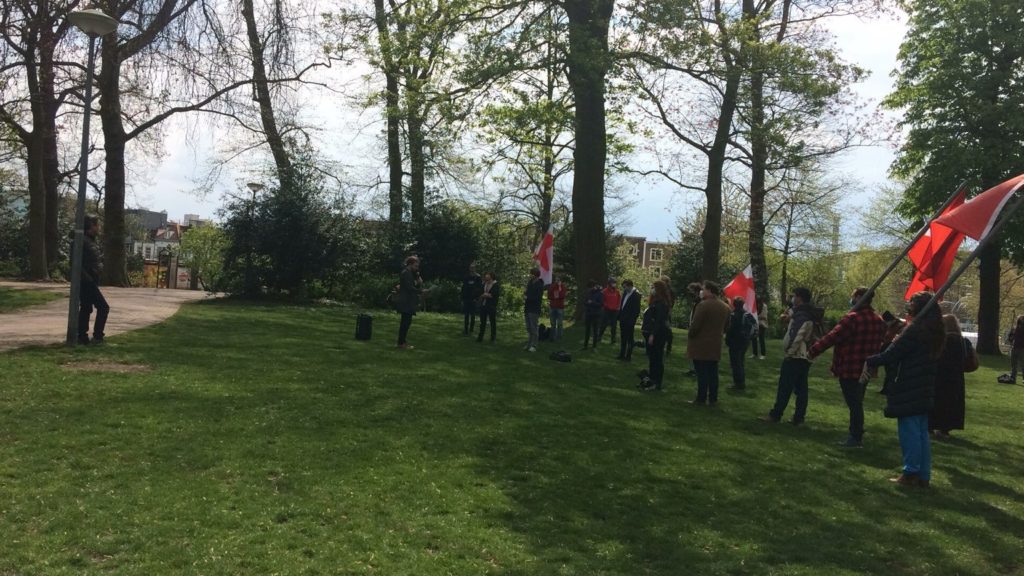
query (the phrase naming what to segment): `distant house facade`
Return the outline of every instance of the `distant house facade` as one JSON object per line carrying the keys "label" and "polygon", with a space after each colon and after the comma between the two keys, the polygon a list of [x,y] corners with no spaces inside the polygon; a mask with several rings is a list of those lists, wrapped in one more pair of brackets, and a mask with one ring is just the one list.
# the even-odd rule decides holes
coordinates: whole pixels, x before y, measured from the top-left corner
{"label": "distant house facade", "polygon": [[673,243],[652,241],[644,237],[624,236],[623,240],[630,248],[630,252],[640,267],[650,271],[656,275],[662,275],[664,270],[667,270],[674,248]]}
{"label": "distant house facade", "polygon": [[186,267],[179,268],[178,263],[181,252],[180,242],[183,235],[189,228],[207,225],[210,221],[191,214],[185,215],[184,220],[189,224],[182,224],[167,220],[166,212],[154,212],[146,210],[132,210],[127,212],[133,216],[134,232],[129,238],[126,246],[128,253],[140,256],[143,261],[143,281],[145,286],[185,289],[194,288],[190,272]]}

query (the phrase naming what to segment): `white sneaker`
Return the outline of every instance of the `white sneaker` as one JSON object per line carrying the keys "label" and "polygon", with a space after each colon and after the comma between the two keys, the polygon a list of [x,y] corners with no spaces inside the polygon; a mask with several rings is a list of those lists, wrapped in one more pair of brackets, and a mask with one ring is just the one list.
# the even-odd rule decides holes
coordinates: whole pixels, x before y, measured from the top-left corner
{"label": "white sneaker", "polygon": [[537,351],[536,347],[531,346],[531,347],[528,348],[527,351],[532,353]]}
{"label": "white sneaker", "polygon": [[760,360],[765,360],[766,358],[766,356],[762,355],[760,356],[759,357]]}

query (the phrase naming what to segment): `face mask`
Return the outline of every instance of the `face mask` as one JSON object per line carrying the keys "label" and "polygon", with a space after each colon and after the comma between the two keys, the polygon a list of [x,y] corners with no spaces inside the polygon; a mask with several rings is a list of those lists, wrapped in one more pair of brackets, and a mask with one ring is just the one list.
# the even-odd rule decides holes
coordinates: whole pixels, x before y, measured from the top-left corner
{"label": "face mask", "polygon": [[856,299],[852,298],[851,298],[849,302],[849,306],[852,307],[856,305]]}
{"label": "face mask", "polygon": [[699,293],[699,297],[700,299],[704,299],[705,295],[705,291],[703,290],[702,289]]}
{"label": "face mask", "polygon": [[791,298],[789,301],[789,305],[792,307],[796,307],[796,302],[795,298]]}

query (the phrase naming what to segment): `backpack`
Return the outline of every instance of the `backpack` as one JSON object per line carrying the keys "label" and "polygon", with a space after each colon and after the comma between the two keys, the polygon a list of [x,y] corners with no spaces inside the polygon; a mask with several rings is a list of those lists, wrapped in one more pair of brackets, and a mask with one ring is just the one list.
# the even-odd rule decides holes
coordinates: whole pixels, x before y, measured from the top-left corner
{"label": "backpack", "polygon": [[550,359],[561,362],[571,362],[572,360],[571,354],[563,350],[558,351],[554,352],[550,355]]}

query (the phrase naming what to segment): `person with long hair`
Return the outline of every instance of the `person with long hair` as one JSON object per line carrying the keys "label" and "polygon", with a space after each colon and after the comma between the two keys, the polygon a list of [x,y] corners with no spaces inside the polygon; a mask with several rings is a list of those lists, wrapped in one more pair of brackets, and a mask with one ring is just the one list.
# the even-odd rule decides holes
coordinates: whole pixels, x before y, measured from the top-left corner
{"label": "person with long hair", "polygon": [[669,322],[670,297],[667,286],[662,280],[656,280],[653,285],[653,293],[650,300],[649,312],[645,314],[645,320],[641,331],[647,336],[647,352],[649,365],[648,370],[649,384],[642,389],[646,391],[660,391],[663,387],[665,346],[668,339],[668,334],[671,330]]}
{"label": "person with long hair", "polygon": [[951,430],[963,430],[965,418],[965,386],[964,369],[967,350],[958,319],[949,313],[942,317],[946,333],[945,345],[939,361],[935,385],[935,394],[934,405],[929,414],[929,429],[938,438],[949,438]]}
{"label": "person with long hair", "polygon": [[901,335],[884,352],[867,358],[861,380],[867,383],[868,369],[884,365],[894,368],[896,375],[886,389],[887,402],[884,413],[886,417],[897,419],[899,440],[903,458],[902,474],[889,480],[901,485],[927,487],[931,479],[931,452],[928,428],[928,415],[934,404],[935,382],[938,364],[946,339],[946,332],[938,306],[933,306],[925,312],[924,308],[934,295],[930,291],[914,293],[908,304],[909,323]]}

